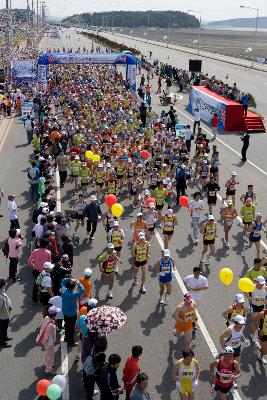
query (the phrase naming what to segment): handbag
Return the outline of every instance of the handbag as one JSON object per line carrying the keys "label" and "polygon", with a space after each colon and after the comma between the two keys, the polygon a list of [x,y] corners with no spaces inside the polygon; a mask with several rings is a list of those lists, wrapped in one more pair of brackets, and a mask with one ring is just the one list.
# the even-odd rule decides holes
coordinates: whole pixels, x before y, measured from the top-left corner
{"label": "handbag", "polygon": [[44,336],[46,331],[49,324],[53,323],[53,321],[49,321],[43,330],[41,334],[39,333],[37,336],[36,340],[36,344],[41,346],[42,345],[43,345]]}

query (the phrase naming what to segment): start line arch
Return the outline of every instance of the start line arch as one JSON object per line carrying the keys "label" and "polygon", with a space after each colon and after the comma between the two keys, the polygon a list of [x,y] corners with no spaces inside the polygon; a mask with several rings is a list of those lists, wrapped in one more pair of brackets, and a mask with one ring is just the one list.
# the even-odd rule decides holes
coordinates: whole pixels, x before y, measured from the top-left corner
{"label": "start line arch", "polygon": [[128,80],[130,84],[131,89],[135,91],[136,89],[136,68],[137,60],[135,56],[131,54],[122,52],[117,54],[113,53],[58,53],[47,53],[39,57],[37,64],[37,81],[45,85],[47,84],[48,76],[48,71],[49,65],[80,64],[93,64],[126,65],[126,80]]}

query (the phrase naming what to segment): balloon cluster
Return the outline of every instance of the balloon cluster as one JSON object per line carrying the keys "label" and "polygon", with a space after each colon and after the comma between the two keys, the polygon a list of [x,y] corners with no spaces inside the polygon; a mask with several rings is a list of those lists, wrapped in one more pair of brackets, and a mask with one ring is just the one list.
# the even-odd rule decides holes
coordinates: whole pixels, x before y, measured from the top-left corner
{"label": "balloon cluster", "polygon": [[48,380],[44,379],[42,379],[38,382],[36,386],[36,390],[39,396],[44,396],[48,397],[49,400],[59,400],[67,384],[66,379],[63,375],[57,375],[52,379],[52,383]]}
{"label": "balloon cluster", "polygon": [[[219,277],[222,283],[226,285],[227,286],[231,285],[232,282],[234,277],[233,271],[229,268],[222,268],[219,273]],[[240,278],[238,282],[238,285],[239,289],[245,293],[250,293],[254,291],[254,285],[252,281],[248,278]]]}
{"label": "balloon cluster", "polygon": [[95,154],[91,151],[89,150],[85,152],[85,155],[86,159],[90,159],[95,162],[96,162],[96,163],[100,161],[100,156],[97,154]]}
{"label": "balloon cluster", "polygon": [[117,202],[117,197],[113,194],[108,194],[105,199],[105,202],[109,209],[111,209],[112,215],[118,218],[122,215],[124,210],[122,205]]}

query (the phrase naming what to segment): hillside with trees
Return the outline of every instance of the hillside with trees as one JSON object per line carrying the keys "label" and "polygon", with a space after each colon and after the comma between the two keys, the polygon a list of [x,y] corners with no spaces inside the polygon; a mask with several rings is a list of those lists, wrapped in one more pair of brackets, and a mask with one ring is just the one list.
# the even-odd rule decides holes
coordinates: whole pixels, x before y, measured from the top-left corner
{"label": "hillside with trees", "polygon": [[179,11],[128,11],[114,11],[112,12],[86,13],[73,15],[62,20],[62,23],[68,25],[72,25],[84,27],[88,26],[103,27],[117,27],[136,28],[140,27],[161,28],[186,28],[199,28],[199,21],[195,16]]}
{"label": "hillside with trees", "polygon": [[[223,20],[210,22],[206,25],[211,26],[221,26],[225,27],[246,28],[255,28],[255,18],[235,18],[237,19],[233,19]],[[259,17],[258,23],[258,27],[261,28],[267,28],[267,17]]]}

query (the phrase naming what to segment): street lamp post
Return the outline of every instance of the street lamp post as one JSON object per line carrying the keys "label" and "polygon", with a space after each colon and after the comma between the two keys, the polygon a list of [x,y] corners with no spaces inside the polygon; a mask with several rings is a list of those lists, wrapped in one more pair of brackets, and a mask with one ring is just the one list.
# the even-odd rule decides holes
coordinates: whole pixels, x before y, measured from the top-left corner
{"label": "street lamp post", "polygon": [[200,54],[200,39],[201,23],[202,19],[201,12],[200,10],[190,9],[189,8],[188,12],[194,12],[199,14],[199,27],[198,32],[197,49],[197,53],[199,57]]}
{"label": "street lamp post", "polygon": [[259,13],[260,9],[252,7],[241,5],[240,8],[244,8],[254,10],[256,11],[256,18],[254,34],[253,42],[252,53],[251,68],[255,67],[254,66],[255,57],[256,43],[257,33],[258,29],[258,25]]}

